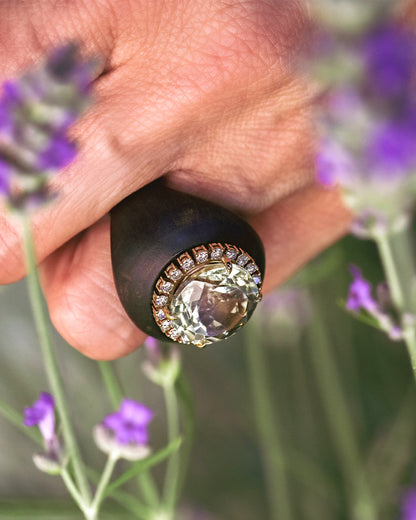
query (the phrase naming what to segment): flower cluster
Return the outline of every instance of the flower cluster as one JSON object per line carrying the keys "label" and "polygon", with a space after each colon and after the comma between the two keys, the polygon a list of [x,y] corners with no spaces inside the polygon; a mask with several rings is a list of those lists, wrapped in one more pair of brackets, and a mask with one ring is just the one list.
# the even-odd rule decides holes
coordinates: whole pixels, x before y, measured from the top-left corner
{"label": "flower cluster", "polygon": [[349,292],[346,303],[346,308],[355,313],[363,312],[368,316],[373,319],[374,325],[386,332],[392,340],[398,341],[403,338],[403,332],[400,326],[397,324],[392,312],[392,305],[388,287],[386,283],[380,284],[377,288],[377,298],[372,297],[372,285],[363,277],[359,268],[355,266],[351,266],[350,271],[353,277],[353,281],[349,288]]}
{"label": "flower cluster", "polygon": [[[373,233],[389,231],[403,225],[413,206],[416,198],[416,146],[416,93],[414,89],[414,81],[416,69],[416,36],[412,32],[393,20],[385,18],[389,11],[380,0],[373,5],[383,6],[385,15],[373,8],[373,19],[367,19],[360,29],[344,33],[341,38],[326,30],[320,40],[317,72],[327,89],[323,109],[319,115],[322,139],[320,152],[317,158],[317,175],[321,183],[327,186],[339,185],[344,189],[345,200],[355,214],[354,232],[360,236],[369,236]],[[343,3],[355,4],[355,15],[360,13],[359,4],[351,0]]]}
{"label": "flower cluster", "polygon": [[62,466],[64,464],[63,455],[59,441],[55,431],[55,402],[53,396],[45,392],[41,392],[39,397],[31,407],[26,407],[24,411],[24,425],[30,427],[37,426],[42,434],[45,449],[44,453],[34,455],[33,459],[36,466],[42,471],[49,473],[59,473]]}
{"label": "flower cluster", "polygon": [[48,191],[47,183],[51,175],[68,165],[76,156],[76,145],[67,137],[68,129],[90,102],[90,88],[96,64],[94,60],[80,60],[77,44],[72,43],[55,50],[41,66],[29,71],[18,79],[4,82],[1,88],[0,101],[0,193],[9,203],[11,207],[18,209],[27,209],[45,202],[52,196]]}
{"label": "flower cluster", "polygon": [[106,453],[113,454],[131,460],[137,460],[146,456],[150,453],[148,428],[149,424],[153,417],[153,412],[144,405],[131,399],[123,399],[119,410],[106,416],[101,423],[95,428],[94,433],[95,440],[99,448]]}

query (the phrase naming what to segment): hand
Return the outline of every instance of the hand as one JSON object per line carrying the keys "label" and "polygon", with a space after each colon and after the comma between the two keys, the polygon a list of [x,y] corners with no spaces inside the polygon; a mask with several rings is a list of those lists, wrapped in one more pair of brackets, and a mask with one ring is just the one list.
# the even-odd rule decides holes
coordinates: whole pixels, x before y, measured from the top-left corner
{"label": "hand", "polygon": [[[292,72],[293,57],[308,33],[304,6],[297,0],[174,0],[75,0],[64,2],[34,0],[29,3],[0,0],[0,80],[12,78],[53,48],[74,39],[82,42],[85,53],[104,56],[103,67],[95,81],[96,103],[72,130],[81,148],[77,160],[52,181],[60,193],[59,199],[33,217],[36,250],[52,321],[66,340],[87,355],[101,360],[123,356],[139,346],[145,337],[128,319],[117,298],[111,272],[108,211],[118,202],[164,173],[172,186],[216,202],[246,216],[263,239],[266,249],[267,271],[264,290],[270,290],[346,231],[350,219],[336,192],[328,192],[314,184],[314,128],[311,118],[313,92],[303,78]],[[19,228],[0,207],[0,283],[10,283],[25,275]]]}

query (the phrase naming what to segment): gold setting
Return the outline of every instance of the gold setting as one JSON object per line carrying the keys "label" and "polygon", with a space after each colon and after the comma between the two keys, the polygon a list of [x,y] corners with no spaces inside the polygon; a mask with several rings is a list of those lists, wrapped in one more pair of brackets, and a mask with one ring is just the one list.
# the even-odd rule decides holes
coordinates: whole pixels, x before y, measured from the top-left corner
{"label": "gold setting", "polygon": [[169,338],[180,343],[189,343],[188,339],[182,337],[174,327],[173,318],[169,313],[169,304],[174,293],[179,284],[197,268],[203,265],[215,262],[222,261],[229,272],[232,268],[232,264],[235,264],[246,269],[251,276],[258,287],[261,300],[261,295],[262,277],[258,267],[251,256],[240,248],[231,244],[210,243],[207,245],[200,245],[195,247],[191,250],[181,254],[164,270],[164,274],[158,278],[156,282],[152,300],[152,309],[154,318],[161,331]]}

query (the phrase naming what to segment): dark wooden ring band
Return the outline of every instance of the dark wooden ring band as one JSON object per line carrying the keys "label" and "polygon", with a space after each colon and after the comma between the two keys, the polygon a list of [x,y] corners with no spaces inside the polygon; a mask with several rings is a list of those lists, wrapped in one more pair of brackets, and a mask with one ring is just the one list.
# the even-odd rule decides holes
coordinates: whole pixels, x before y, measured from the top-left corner
{"label": "dark wooden ring band", "polygon": [[166,267],[177,255],[201,244],[216,243],[233,244],[245,251],[253,258],[264,277],[265,261],[264,249],[260,238],[251,226],[243,219],[226,209],[207,201],[172,189],[165,186],[163,179],[159,179],[129,196],[111,210],[111,251],[113,272],[116,288],[122,305],[133,322],[145,333],[166,342],[167,338],[161,331],[153,318],[151,303],[155,282]]}

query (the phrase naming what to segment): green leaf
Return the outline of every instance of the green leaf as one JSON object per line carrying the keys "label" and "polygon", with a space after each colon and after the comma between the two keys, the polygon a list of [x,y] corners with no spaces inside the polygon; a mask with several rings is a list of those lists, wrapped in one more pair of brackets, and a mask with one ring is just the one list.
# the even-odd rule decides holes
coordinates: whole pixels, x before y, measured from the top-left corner
{"label": "green leaf", "polygon": [[149,469],[162,461],[178,450],[182,443],[182,438],[177,438],[166,446],[166,447],[151,455],[133,464],[133,466],[112,483],[106,490],[106,496],[112,493],[116,489],[141,473]]}

